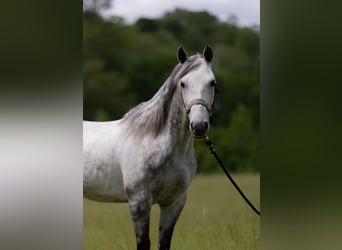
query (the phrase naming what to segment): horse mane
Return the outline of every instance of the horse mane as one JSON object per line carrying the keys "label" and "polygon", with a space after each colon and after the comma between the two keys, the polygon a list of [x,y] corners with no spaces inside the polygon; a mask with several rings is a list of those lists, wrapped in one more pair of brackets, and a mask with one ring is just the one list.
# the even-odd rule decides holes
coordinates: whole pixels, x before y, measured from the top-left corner
{"label": "horse mane", "polygon": [[170,107],[178,82],[181,78],[192,70],[198,67],[201,63],[201,56],[199,54],[189,57],[182,65],[181,63],[177,64],[168,78],[157,92],[150,100],[141,103],[126,113],[122,119],[121,122],[125,124],[130,135],[137,137],[141,137],[147,134],[149,134],[156,137],[162,133],[167,123],[170,112]]}

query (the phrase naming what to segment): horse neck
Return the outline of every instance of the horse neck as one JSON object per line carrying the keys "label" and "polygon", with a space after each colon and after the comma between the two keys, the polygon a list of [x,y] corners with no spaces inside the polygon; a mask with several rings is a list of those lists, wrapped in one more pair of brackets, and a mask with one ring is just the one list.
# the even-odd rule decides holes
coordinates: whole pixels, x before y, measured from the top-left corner
{"label": "horse neck", "polygon": [[177,144],[188,144],[192,145],[192,137],[189,128],[189,120],[185,110],[183,99],[181,94],[180,89],[177,88],[174,94],[171,102],[169,106],[169,112],[166,129],[165,133],[169,135],[173,139],[172,141]]}

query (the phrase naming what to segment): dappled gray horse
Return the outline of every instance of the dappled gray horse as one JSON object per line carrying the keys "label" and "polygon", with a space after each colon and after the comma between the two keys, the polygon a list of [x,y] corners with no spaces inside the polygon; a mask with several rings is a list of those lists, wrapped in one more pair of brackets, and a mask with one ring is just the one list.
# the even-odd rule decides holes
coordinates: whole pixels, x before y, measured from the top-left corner
{"label": "dappled gray horse", "polygon": [[170,249],[171,239],[174,227],[186,201],[186,191],[196,172],[197,164],[193,143],[193,139],[207,136],[216,83],[211,67],[213,53],[210,47],[206,45],[202,56],[198,54],[188,58],[185,50],[181,47],[178,51],[178,63],[171,74],[153,98],[131,109],[122,119],[108,122],[83,122],[83,151],[84,157],[83,180],[83,189],[84,197],[97,201],[118,202],[128,202],[137,240],[137,249],[150,249],[149,226],[151,206],[156,203],[160,205],[159,250]]}

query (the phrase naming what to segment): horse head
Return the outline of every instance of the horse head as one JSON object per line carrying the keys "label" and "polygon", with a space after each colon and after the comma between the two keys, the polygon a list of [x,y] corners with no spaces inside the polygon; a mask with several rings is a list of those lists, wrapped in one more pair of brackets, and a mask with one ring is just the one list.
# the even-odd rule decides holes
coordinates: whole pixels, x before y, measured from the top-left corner
{"label": "horse head", "polygon": [[[206,45],[203,51],[203,56],[199,59],[200,63],[195,67],[179,79],[178,83],[181,89],[182,96],[186,112],[187,112],[189,120],[189,128],[192,134],[196,138],[202,138],[207,136],[210,125],[210,120],[216,87],[216,82],[215,77],[211,69],[211,64],[213,57],[213,52],[210,46]],[[180,47],[178,50],[178,60],[182,65],[189,59],[184,48]]]}

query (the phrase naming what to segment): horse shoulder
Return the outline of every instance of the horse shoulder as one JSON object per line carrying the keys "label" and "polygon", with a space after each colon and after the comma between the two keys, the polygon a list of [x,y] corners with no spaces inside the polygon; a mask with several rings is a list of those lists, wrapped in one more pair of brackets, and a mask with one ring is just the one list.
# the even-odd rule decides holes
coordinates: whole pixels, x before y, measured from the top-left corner
{"label": "horse shoulder", "polygon": [[120,166],[120,143],[121,138],[118,136],[120,132],[116,122],[107,122],[103,123],[91,122],[86,122],[84,125],[84,133],[83,137],[84,141],[83,146],[83,156],[84,160],[83,169],[83,180],[84,192],[94,196],[102,197],[109,200],[122,200],[126,197],[123,193],[122,174]]}

